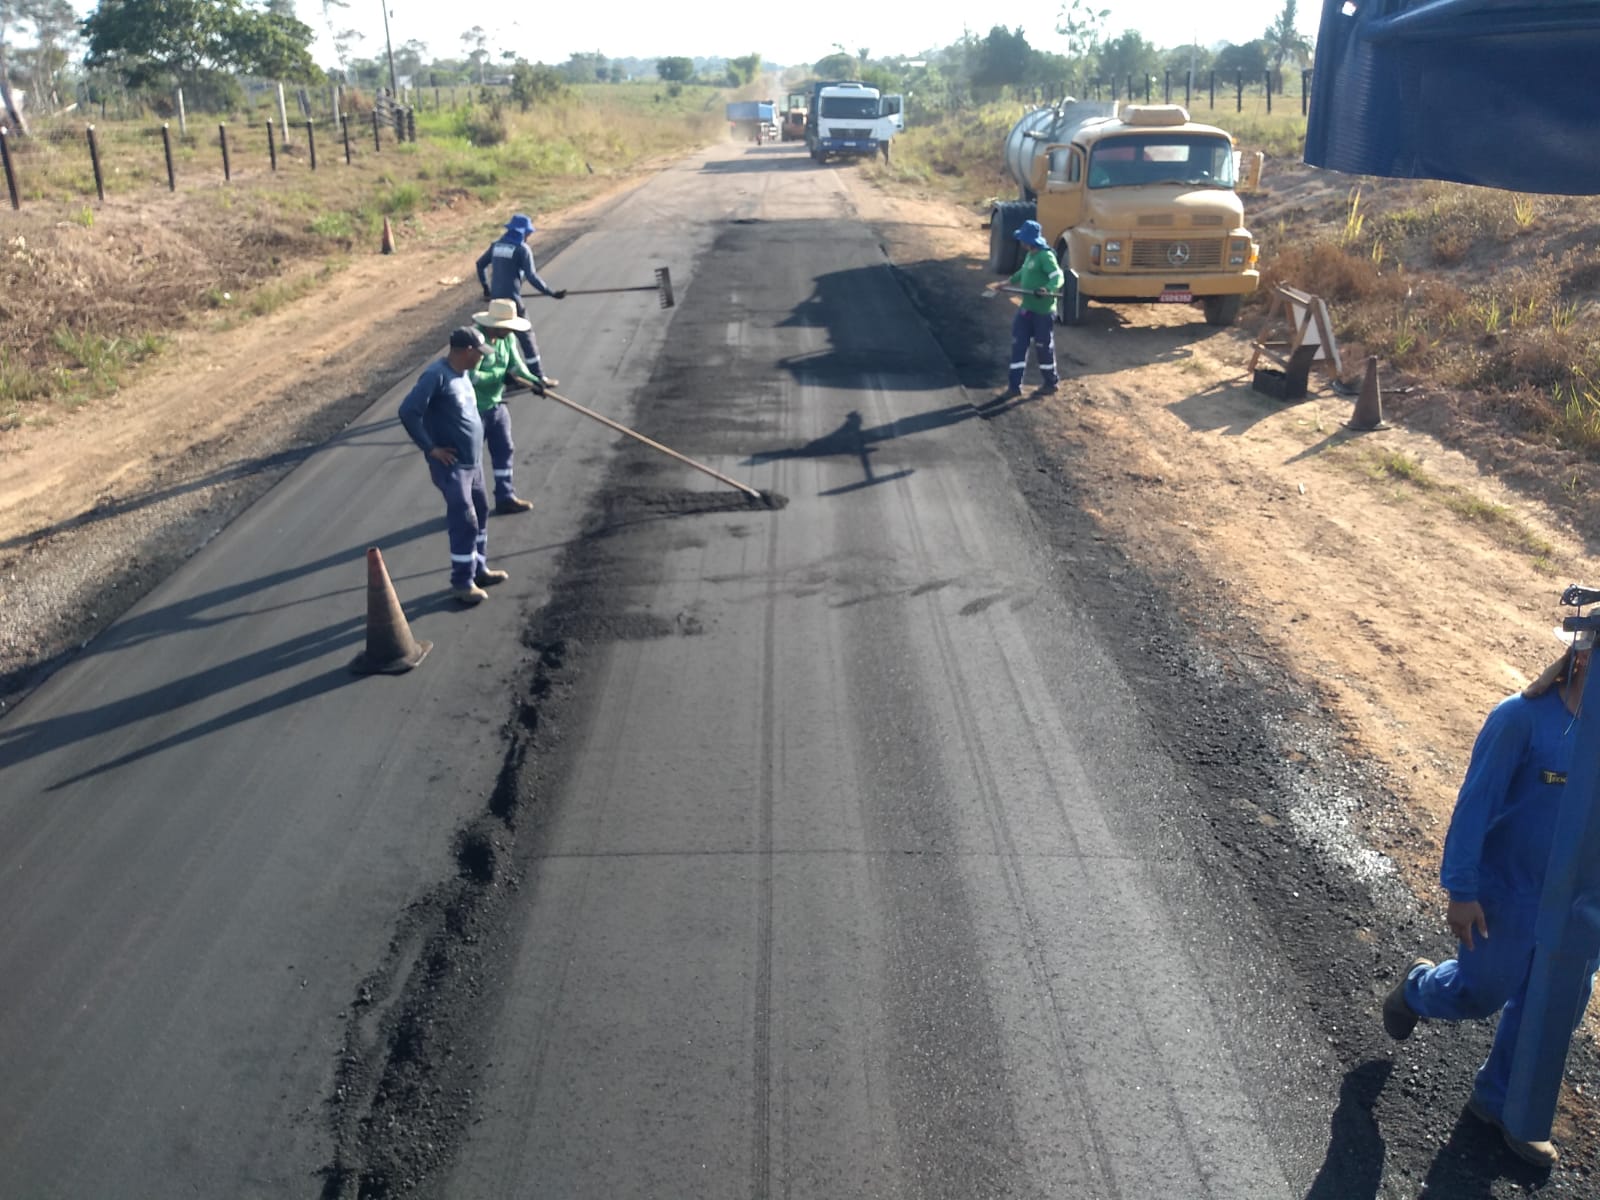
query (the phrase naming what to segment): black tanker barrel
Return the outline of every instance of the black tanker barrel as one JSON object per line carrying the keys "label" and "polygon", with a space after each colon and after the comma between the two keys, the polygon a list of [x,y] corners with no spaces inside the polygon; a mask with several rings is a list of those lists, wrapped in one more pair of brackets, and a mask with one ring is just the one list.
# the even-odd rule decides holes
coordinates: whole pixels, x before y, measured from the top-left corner
{"label": "black tanker barrel", "polygon": [[1006,138],[1004,152],[1006,168],[1026,198],[1034,197],[1030,182],[1035,158],[1047,145],[1069,142],[1077,129],[1088,121],[1107,118],[1116,115],[1116,103],[1067,99],[1058,104],[1033,110],[1019,119]]}

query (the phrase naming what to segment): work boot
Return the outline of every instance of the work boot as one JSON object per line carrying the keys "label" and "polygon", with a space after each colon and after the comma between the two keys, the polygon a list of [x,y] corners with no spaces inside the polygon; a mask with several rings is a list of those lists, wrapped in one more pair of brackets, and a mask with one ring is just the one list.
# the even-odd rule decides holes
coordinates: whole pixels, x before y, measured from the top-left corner
{"label": "work boot", "polygon": [[1466,1106],[1467,1112],[1482,1123],[1489,1125],[1499,1131],[1507,1147],[1520,1159],[1535,1166],[1547,1169],[1552,1168],[1559,1162],[1559,1152],[1550,1141],[1525,1141],[1514,1136],[1504,1125],[1499,1117],[1490,1111],[1477,1096],[1473,1094]]}
{"label": "work boot", "polygon": [[516,497],[498,501],[494,510],[497,515],[509,515],[529,511],[533,506],[529,500]]}
{"label": "work boot", "polygon": [[1055,394],[1058,390],[1058,383],[1054,381],[1045,381],[1036,389],[1035,396],[1046,396]]}
{"label": "work boot", "polygon": [[1005,390],[996,397],[996,401],[1007,401],[1020,398],[1022,394],[1020,387],[1016,386],[1008,386]]}
{"label": "work boot", "polygon": [[483,590],[475,584],[470,584],[460,587],[452,587],[449,594],[460,604],[464,606],[475,606],[487,598],[488,593]]}
{"label": "work boot", "polygon": [[474,581],[477,588],[487,588],[506,581],[509,577],[508,571],[502,570],[485,568],[478,571]]}
{"label": "work boot", "polygon": [[1408,978],[1419,966],[1431,969],[1436,965],[1433,961],[1425,958],[1416,958],[1384,999],[1382,1014],[1384,1028],[1391,1038],[1400,1041],[1408,1039],[1421,1017],[1411,1009],[1406,999],[1405,991]]}

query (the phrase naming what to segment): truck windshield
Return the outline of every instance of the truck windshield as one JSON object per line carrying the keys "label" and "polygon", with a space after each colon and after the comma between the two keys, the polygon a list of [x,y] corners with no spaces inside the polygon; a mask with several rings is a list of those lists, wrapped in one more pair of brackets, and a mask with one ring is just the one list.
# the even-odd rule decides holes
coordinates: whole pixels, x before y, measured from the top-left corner
{"label": "truck windshield", "polygon": [[1094,146],[1089,156],[1088,187],[1099,188],[1167,183],[1201,187],[1233,187],[1235,182],[1233,147],[1227,139],[1212,134],[1153,133],[1111,137]]}
{"label": "truck windshield", "polygon": [[820,102],[820,115],[825,118],[838,119],[876,119],[879,114],[879,101],[876,96],[866,97],[842,96],[823,96]]}

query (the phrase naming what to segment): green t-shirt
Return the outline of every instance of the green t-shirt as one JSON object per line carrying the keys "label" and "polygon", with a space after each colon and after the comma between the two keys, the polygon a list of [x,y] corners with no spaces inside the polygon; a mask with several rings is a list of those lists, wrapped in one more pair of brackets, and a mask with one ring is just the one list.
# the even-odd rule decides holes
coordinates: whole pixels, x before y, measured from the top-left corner
{"label": "green t-shirt", "polygon": [[531,379],[533,374],[521,356],[515,336],[509,334],[489,341],[489,348],[478,364],[469,374],[475,393],[479,412],[487,412],[502,402],[504,388],[508,377]]}
{"label": "green t-shirt", "polygon": [[[1059,292],[1064,282],[1064,273],[1054,253],[1050,249],[1036,248],[1029,253],[1021,268],[1009,278],[1012,285],[1031,291],[1042,286],[1052,292]],[[1055,300],[1051,297],[1040,297],[1029,294],[1021,297],[1022,307],[1034,312],[1049,313],[1053,311]]]}

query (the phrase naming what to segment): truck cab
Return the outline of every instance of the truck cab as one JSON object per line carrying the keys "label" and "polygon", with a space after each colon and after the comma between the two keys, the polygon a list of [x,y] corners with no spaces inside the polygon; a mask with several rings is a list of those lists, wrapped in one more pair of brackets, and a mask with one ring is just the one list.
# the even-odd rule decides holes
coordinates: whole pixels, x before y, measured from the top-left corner
{"label": "truck cab", "polygon": [[882,96],[877,89],[855,81],[836,81],[813,85],[806,116],[805,137],[808,150],[815,161],[822,164],[830,155],[856,157],[883,154],[887,159],[889,144],[896,133],[904,129],[903,97],[899,95]]}

